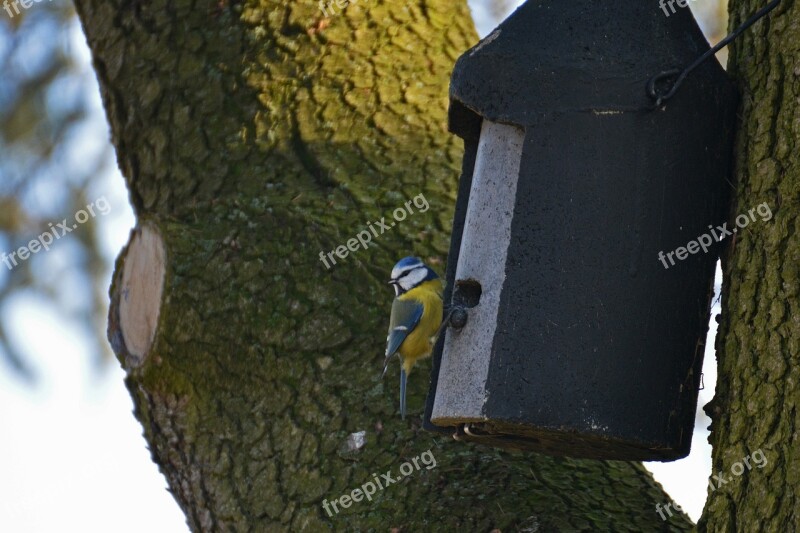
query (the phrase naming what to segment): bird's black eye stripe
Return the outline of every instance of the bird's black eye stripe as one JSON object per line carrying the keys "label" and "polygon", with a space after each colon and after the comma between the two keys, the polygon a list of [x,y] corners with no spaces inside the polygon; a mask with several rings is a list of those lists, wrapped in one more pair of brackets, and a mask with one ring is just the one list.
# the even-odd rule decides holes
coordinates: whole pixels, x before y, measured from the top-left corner
{"label": "bird's black eye stripe", "polygon": [[398,281],[420,267],[418,266],[417,266],[405,271],[399,276],[398,275],[397,281]]}

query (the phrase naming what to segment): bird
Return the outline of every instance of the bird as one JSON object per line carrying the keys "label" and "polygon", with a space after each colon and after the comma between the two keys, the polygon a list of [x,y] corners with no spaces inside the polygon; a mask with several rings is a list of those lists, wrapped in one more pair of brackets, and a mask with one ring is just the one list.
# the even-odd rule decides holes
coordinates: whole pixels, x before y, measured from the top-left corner
{"label": "bird", "polygon": [[395,297],[392,305],[383,374],[384,377],[390,361],[396,353],[401,360],[400,381],[400,405],[401,417],[405,419],[406,409],[406,388],[407,378],[416,362],[431,355],[436,336],[440,329],[443,314],[442,283],[438,275],[418,257],[409,256],[398,261],[392,270],[389,282],[395,289]]}

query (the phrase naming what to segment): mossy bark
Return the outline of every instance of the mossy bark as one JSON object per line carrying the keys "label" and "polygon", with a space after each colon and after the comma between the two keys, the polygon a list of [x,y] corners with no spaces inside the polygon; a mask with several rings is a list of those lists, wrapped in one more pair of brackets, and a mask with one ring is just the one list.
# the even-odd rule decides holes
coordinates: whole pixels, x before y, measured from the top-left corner
{"label": "mossy bark", "polygon": [[[654,509],[669,499],[639,463],[561,460],[530,454],[513,454],[467,445],[421,431],[418,418],[427,388],[427,363],[410,378],[410,420],[399,419],[396,379],[378,380],[392,292],[384,281],[397,258],[414,252],[443,269],[462,154],[461,142],[446,132],[447,88],[451,65],[477,39],[465,1],[390,2],[359,0],[325,20],[316,1],[219,3],[77,0],[76,4],[92,50],[117,153],[139,221],[155,226],[164,241],[168,263],[155,343],[140,366],[127,359],[112,316],[111,334],[152,453],[194,531],[374,530],[561,531],[631,531],[684,530],[692,526],[685,516],[676,514],[664,523]],[[418,194],[423,194],[431,209],[416,213],[328,270],[318,258]],[[330,517],[321,506],[390,470],[396,476],[401,463],[431,449],[438,466],[421,470]],[[349,434],[366,431],[366,445],[355,452],[344,446]],[[119,300],[119,275],[127,250],[119,258],[111,300]]]}
{"label": "mossy bark", "polygon": [[[715,399],[705,408],[712,418],[713,486],[698,530],[720,532],[749,531],[800,531],[800,448],[797,431],[800,420],[800,305],[800,158],[798,152],[800,125],[800,3],[786,0],[767,18],[759,22],[735,42],[730,53],[729,70],[739,82],[742,97],[735,155],[735,198],[731,213],[731,227],[737,216],[766,203],[773,218],[761,217],[736,233],[723,258],[723,293],[719,332],[717,340],[718,378]],[[762,0],[731,0],[731,27],[737,26],[765,4]],[[752,460],[759,451],[764,455],[760,465]]]}

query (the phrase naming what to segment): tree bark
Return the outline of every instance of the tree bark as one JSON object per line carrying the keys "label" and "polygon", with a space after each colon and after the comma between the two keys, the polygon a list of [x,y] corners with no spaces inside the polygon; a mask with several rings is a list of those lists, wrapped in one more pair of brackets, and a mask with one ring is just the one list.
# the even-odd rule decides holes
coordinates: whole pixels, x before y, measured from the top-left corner
{"label": "tree bark", "polygon": [[[712,418],[713,474],[706,508],[698,526],[699,531],[800,531],[800,458],[797,428],[800,423],[800,284],[798,280],[800,255],[798,199],[800,195],[800,159],[796,148],[800,128],[800,4],[785,0],[769,17],[757,23],[732,45],[728,69],[738,81],[741,93],[740,121],[735,152],[735,193],[729,225],[734,228],[734,218],[766,202],[773,216],[769,221],[757,220],[736,234],[723,255],[723,284],[722,311],[717,340],[718,378],[715,397],[705,409]],[[731,28],[736,27],[765,4],[760,0],[731,1]],[[760,450],[763,460],[759,466],[752,459]]]}
{"label": "tree bark", "polygon": [[[670,500],[639,463],[573,460],[504,452],[464,444],[421,431],[419,417],[427,387],[427,363],[411,377],[409,391],[410,421],[397,416],[397,383],[379,380],[392,291],[384,283],[393,263],[405,254],[418,254],[443,271],[462,152],[461,142],[446,132],[447,86],[453,61],[477,39],[465,1],[434,0],[411,3],[359,0],[323,18],[317,1],[121,2],[77,0],[76,4],[91,48],[117,153],[139,223],[133,237],[150,243],[130,245],[119,257],[113,287],[109,335],[122,366],[152,454],[194,531],[379,530],[395,527],[408,531],[448,530],[605,531],[686,530],[692,524],[679,512],[664,523],[654,509]],[[431,209],[414,215],[327,270],[319,258],[420,193]],[[323,505],[389,471],[396,477],[400,464],[431,449],[437,463],[329,516]],[[131,352],[120,324],[121,306],[152,320],[154,332],[144,327]],[[141,250],[163,250],[163,274],[155,265],[147,283],[126,284],[141,268]],[[153,293],[134,288],[160,285],[164,288],[157,311],[150,311]],[[363,431],[367,442],[359,448],[348,436]]]}

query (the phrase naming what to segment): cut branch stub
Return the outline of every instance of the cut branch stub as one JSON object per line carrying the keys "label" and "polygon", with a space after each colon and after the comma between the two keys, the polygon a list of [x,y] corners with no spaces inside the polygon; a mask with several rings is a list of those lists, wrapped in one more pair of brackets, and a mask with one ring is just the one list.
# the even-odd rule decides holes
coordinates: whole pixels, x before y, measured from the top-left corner
{"label": "cut branch stub", "polygon": [[127,363],[132,366],[140,366],[145,360],[152,346],[158,324],[165,272],[165,252],[162,238],[154,226],[147,224],[134,230],[124,260],[121,283],[118,287],[119,317],[119,325],[127,352]]}

